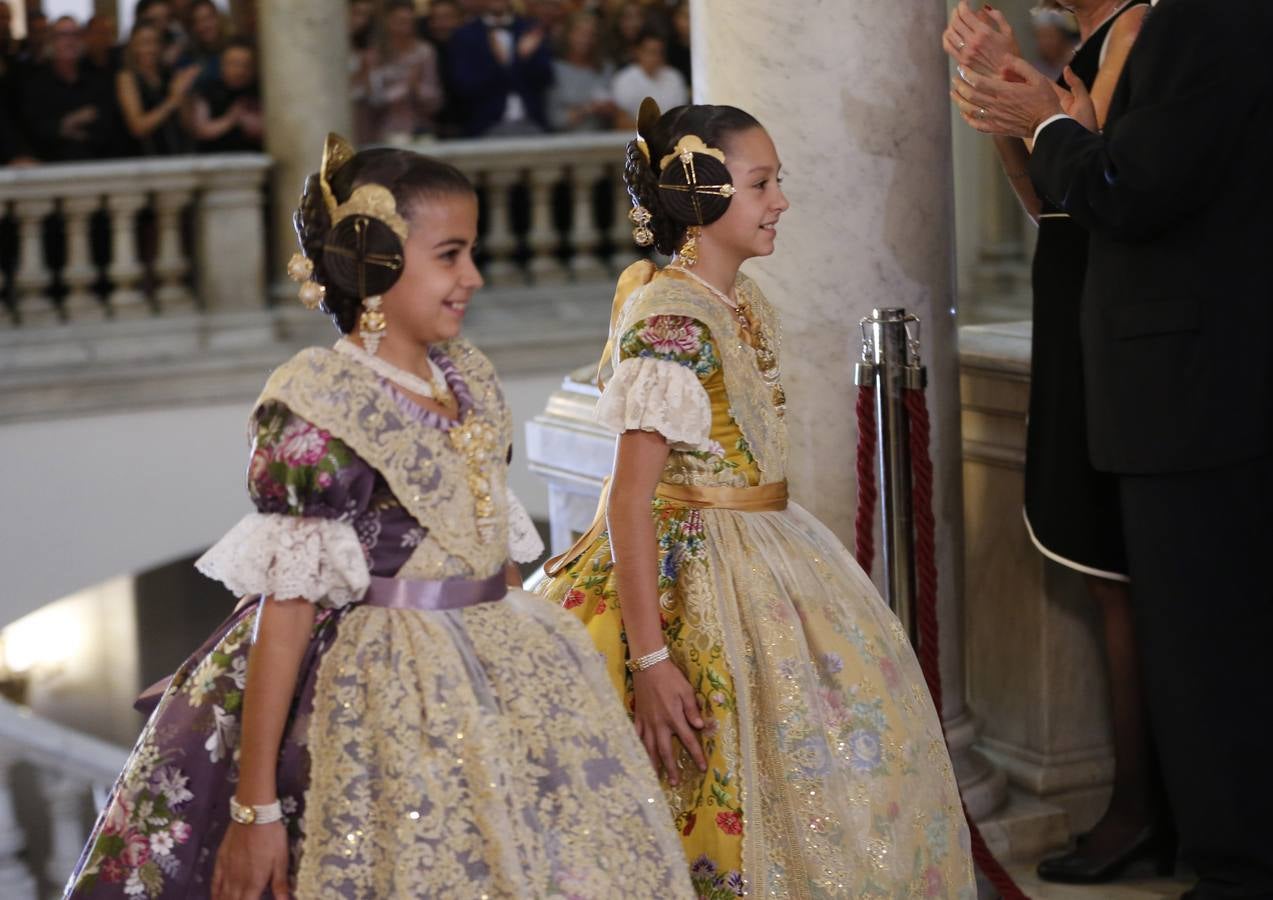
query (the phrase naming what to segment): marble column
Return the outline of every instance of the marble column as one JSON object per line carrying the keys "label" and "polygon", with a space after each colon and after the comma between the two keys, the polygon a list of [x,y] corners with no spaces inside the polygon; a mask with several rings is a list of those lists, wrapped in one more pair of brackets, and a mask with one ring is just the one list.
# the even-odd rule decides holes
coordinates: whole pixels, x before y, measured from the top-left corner
{"label": "marble column", "polygon": [[270,283],[280,281],[286,261],[297,247],[291,219],[307,176],[318,168],[326,135],[331,131],[350,136],[352,121],[348,92],[346,0],[273,0],[259,5],[259,53],[265,122],[266,152],[273,158]]}
{"label": "marble column", "polygon": [[953,259],[953,194],[946,62],[939,45],[946,18],[945,0],[913,0],[902,13],[896,4],[821,3],[815,11],[764,0],[692,0],[695,101],[738,105],[755,115],[771,132],[788,176],[784,186],[792,205],[780,224],[776,255],[747,265],[782,314],[786,334],[782,362],[793,450],[790,475],[793,497],[831,527],[851,547],[856,499],[853,364],[860,354],[859,319],[878,306],[903,307],[921,317],[932,423],[942,640],[943,716],[962,789],[973,816],[984,816],[1001,804],[1005,795],[1004,777],[971,748],[976,732],[964,702],[962,500]]}

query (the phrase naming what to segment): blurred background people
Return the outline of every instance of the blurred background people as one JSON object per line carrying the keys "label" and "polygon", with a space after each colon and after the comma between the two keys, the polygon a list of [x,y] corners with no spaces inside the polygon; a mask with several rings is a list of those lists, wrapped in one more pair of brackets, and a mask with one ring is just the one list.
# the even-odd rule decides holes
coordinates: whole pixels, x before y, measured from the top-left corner
{"label": "blurred background people", "polygon": [[169,67],[174,66],[186,49],[186,35],[180,25],[175,21],[171,0],[138,0],[134,13],[134,24],[145,23],[155,28],[161,39],[161,63]]}
{"label": "blurred background people", "polygon": [[452,37],[451,78],[456,94],[456,102],[463,111],[463,131],[467,136],[534,134],[548,129],[546,95],[553,76],[552,57],[543,26],[514,14],[509,0],[486,0],[483,15],[459,28]]}
{"label": "blurred background people", "polygon": [[600,131],[614,127],[616,108],[609,87],[613,76],[613,65],[601,59],[600,25],[595,15],[585,12],[576,14],[569,20],[559,56],[554,61],[554,82],[549,95],[549,118],[552,128],[557,131]]}
{"label": "blurred background people", "polygon": [[459,137],[463,132],[463,114],[456,102],[456,91],[452,76],[453,66],[451,49],[453,34],[465,23],[465,15],[459,0],[431,0],[427,15],[420,20],[419,29],[422,38],[433,47],[437,60],[437,66],[442,85],[443,97],[442,106],[435,117],[436,132],[440,138]]}
{"label": "blurred background people", "polygon": [[668,32],[667,57],[668,63],[680,73],[688,86],[692,85],[691,46],[691,21],[689,4],[683,0],[672,11],[670,15],[671,28]]}
{"label": "blurred background people", "polygon": [[220,63],[220,56],[229,34],[229,22],[212,0],[198,0],[189,7],[189,38],[184,51],[177,63],[177,68],[197,67],[200,79],[211,79],[216,77]]}
{"label": "blurred background people", "polygon": [[181,112],[187,96],[200,73],[199,67],[193,64],[170,74],[160,63],[161,37],[153,26],[143,22],[134,28],[124,54],[124,65],[116,77],[117,100],[124,123],[138,153],[143,156],[172,155],[190,152],[191,144],[181,122]]}
{"label": "blurred background people", "polygon": [[1036,48],[1038,70],[1051,80],[1058,80],[1065,66],[1071,61],[1080,42],[1080,32],[1077,20],[1071,11],[1063,7],[1055,0],[1046,0],[1030,12]]}
{"label": "blurred background people", "polygon": [[372,115],[371,140],[380,141],[434,133],[435,117],[444,104],[436,53],[431,45],[417,37],[414,8],[409,0],[393,0],[385,10],[381,37],[367,50],[367,103]]}
{"label": "blurred background people", "polygon": [[618,68],[633,63],[636,44],[649,25],[651,17],[646,6],[636,0],[629,0],[611,7],[605,15],[608,22],[605,44],[605,54]]}
{"label": "blurred background people", "polygon": [[192,107],[192,130],[199,152],[258,152],[262,149],[263,127],[259,90],[256,78],[255,52],[250,42],[240,38],[229,40],[221,54],[219,70],[216,77],[196,86]]}
{"label": "blurred background people", "polygon": [[19,111],[34,156],[45,161],[84,160],[122,155],[126,147],[118,115],[113,83],[91,70],[84,61],[81,29],[72,17],[63,16],[51,26],[48,61],[21,72]]}
{"label": "blurred background people", "polygon": [[116,74],[123,65],[124,48],[118,42],[118,27],[116,17],[106,14],[95,14],[88,19],[83,30],[84,60],[102,75],[113,81]]}
{"label": "blurred background people", "polygon": [[687,103],[689,99],[688,87],[680,72],[666,63],[666,39],[657,31],[649,30],[642,34],[635,45],[634,62],[619,71],[615,76],[612,87],[613,99],[618,108],[622,128],[634,125],[636,112],[643,99],[648,96],[654,98],[661,109],[665,110]]}
{"label": "blurred background people", "polygon": [[372,0],[351,0],[348,9],[348,16],[350,95],[353,124],[353,139],[356,145],[363,146],[372,140],[374,129],[374,114],[368,99],[370,66],[370,50],[375,28],[375,6]]}

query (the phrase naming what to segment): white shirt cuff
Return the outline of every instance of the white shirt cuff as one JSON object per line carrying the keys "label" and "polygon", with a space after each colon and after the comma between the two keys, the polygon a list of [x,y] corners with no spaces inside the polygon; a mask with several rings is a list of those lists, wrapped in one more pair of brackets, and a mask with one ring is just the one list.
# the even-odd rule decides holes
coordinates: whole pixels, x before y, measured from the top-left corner
{"label": "white shirt cuff", "polygon": [[1038,142],[1040,135],[1044,129],[1054,122],[1063,119],[1071,119],[1072,117],[1063,113],[1058,113],[1044,120],[1036,129],[1034,133],[1033,140],[1036,144]]}

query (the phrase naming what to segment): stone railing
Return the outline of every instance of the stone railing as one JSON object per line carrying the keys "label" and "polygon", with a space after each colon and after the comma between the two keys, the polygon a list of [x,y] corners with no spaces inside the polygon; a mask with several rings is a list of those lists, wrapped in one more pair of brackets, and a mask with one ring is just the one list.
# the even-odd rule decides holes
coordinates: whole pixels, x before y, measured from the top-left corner
{"label": "stone railing", "polygon": [[606,278],[636,257],[626,213],[631,205],[621,180],[627,134],[615,132],[590,134],[538,136],[522,138],[416,142],[411,148],[454,164],[477,185],[483,196],[481,226],[484,277],[492,284],[551,283],[571,279],[580,281]]}
{"label": "stone railing", "polygon": [[[259,310],[267,306],[265,183],[270,163],[268,156],[245,154],[44,165],[27,169],[0,169],[0,329],[151,317],[157,314]],[[474,181],[482,195],[481,260],[485,278],[494,286],[604,280],[636,257],[626,213],[630,205],[621,178],[626,134],[609,133],[415,143],[412,148],[453,163]]]}
{"label": "stone railing", "polygon": [[0,330],[16,323],[25,326],[130,318],[192,310],[260,308],[264,297],[265,252],[263,202],[269,159],[257,153],[62,164],[0,170],[0,295],[12,316],[0,314]]}
{"label": "stone railing", "polygon": [[73,869],[84,846],[92,819],[127,759],[127,750],[48,721],[5,699],[0,699],[0,897],[15,900],[34,900],[41,896],[60,896],[62,886]]}

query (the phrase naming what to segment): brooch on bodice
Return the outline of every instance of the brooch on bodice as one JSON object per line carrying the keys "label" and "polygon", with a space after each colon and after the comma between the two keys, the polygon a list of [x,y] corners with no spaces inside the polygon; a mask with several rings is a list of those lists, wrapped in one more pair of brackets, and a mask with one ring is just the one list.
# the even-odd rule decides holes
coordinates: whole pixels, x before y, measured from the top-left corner
{"label": "brooch on bodice", "polygon": [[448,433],[452,448],[465,460],[468,469],[467,482],[474,500],[478,535],[484,541],[492,541],[495,536],[495,514],[496,508],[487,468],[497,453],[499,442],[499,431],[494,424],[471,413],[465,419],[452,427]]}

